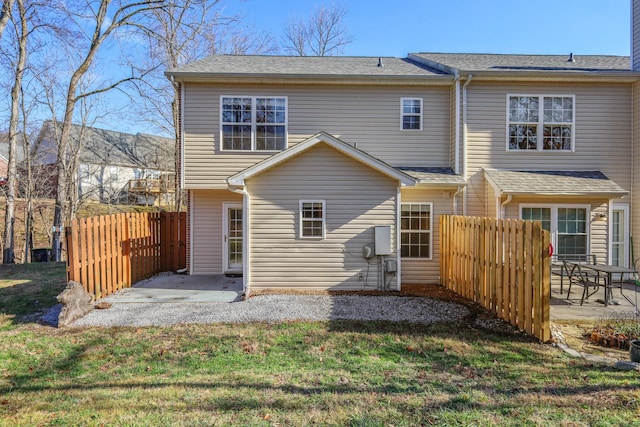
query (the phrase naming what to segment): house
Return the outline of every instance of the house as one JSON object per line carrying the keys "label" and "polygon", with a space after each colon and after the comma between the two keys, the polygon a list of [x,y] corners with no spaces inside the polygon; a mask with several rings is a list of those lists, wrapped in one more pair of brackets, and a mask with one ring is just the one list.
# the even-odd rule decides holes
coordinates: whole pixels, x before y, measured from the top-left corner
{"label": "house", "polygon": [[214,56],[165,72],[180,88],[180,183],[188,198],[187,258],[189,274],[242,274],[246,291],[269,288],[338,289],[400,289],[403,283],[439,283],[439,216],[453,214],[539,220],[551,233],[556,254],[594,253],[599,261],[625,265],[631,259],[631,224],[640,232],[632,195],[638,187],[636,168],[640,167],[639,115],[640,73],[630,65],[640,66],[640,43],[635,58],[615,56],[454,54],[416,53],[403,58],[349,57]]}
{"label": "house", "polygon": [[[174,139],[139,133],[131,134],[72,124],[71,137],[74,142],[73,147],[81,147],[78,156],[78,169],[76,173],[79,199],[106,202],[134,203],[141,204],[168,203],[174,191]],[[55,196],[57,177],[56,161],[57,157],[56,128],[51,121],[46,121],[43,126],[34,144],[32,164],[41,171],[43,175],[51,177],[47,186],[50,198]]]}
{"label": "house", "polygon": [[[0,133],[0,187],[5,187],[8,181],[9,149],[8,133]],[[21,162],[24,158],[24,147],[22,138],[19,138],[18,146],[16,148],[16,152],[17,162]],[[4,194],[0,190],[0,195]]]}

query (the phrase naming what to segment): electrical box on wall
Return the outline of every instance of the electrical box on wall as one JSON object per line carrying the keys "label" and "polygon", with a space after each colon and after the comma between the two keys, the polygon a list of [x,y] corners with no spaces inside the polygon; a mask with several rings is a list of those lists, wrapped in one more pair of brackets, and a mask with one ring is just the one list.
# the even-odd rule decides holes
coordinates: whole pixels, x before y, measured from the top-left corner
{"label": "electrical box on wall", "polygon": [[391,255],[391,226],[375,226],[375,255]]}
{"label": "electrical box on wall", "polygon": [[388,273],[396,273],[397,271],[397,264],[395,260],[394,260],[389,259],[385,260],[385,271]]}

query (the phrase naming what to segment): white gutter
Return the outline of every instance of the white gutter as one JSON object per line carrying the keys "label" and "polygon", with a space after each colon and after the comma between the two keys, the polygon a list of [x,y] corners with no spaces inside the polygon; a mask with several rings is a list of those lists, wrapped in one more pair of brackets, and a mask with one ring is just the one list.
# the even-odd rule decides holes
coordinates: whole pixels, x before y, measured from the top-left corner
{"label": "white gutter", "polygon": [[[471,82],[473,77],[474,76],[469,73],[463,86],[462,95],[462,117],[463,121],[462,136],[462,150],[463,152],[461,156],[462,160],[462,174],[465,182],[467,182],[468,177],[467,174],[467,88]],[[467,215],[467,203],[468,193],[465,187],[463,195],[463,215]]]}
{"label": "white gutter", "polygon": [[243,195],[243,215],[242,219],[243,233],[243,240],[242,238],[243,246],[243,290],[244,298],[249,298],[250,276],[250,270],[249,237],[249,197],[250,197],[244,186],[237,186],[229,185],[228,187],[230,191]]}

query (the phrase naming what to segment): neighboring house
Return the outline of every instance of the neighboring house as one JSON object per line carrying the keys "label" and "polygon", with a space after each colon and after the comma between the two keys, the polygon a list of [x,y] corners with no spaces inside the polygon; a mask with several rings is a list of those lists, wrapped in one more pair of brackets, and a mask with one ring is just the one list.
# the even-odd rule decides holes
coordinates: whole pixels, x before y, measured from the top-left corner
{"label": "neighboring house", "polygon": [[[169,203],[174,191],[174,139],[142,134],[131,134],[78,125],[73,125],[71,135],[76,147],[82,141],[77,172],[78,194],[81,200],[89,199],[104,202],[112,202],[146,204],[154,204],[159,197],[163,197],[162,203]],[[34,145],[33,163],[36,168],[41,168],[44,174],[52,175],[49,186],[51,194],[55,196],[55,187],[57,171],[55,167],[57,155],[55,128],[51,122],[46,121]]]}
{"label": "neighboring house", "polygon": [[[0,187],[6,186],[8,178],[9,148],[8,137],[8,133],[0,133]],[[18,144],[16,151],[16,162],[18,163],[22,161],[24,157],[23,141],[21,137]],[[1,191],[0,195],[4,195]]]}
{"label": "neighboring house", "polygon": [[[179,178],[188,198],[188,269],[190,274],[243,274],[246,288],[362,289],[368,287],[399,289],[403,283],[439,283],[439,216],[452,214],[540,220],[551,233],[556,254],[595,253],[600,263],[629,264],[631,226],[640,227],[632,199],[640,166],[640,104],[640,72],[632,70],[629,56],[583,56],[448,54],[417,53],[404,58],[331,57],[214,56],[166,72],[181,88],[181,152]],[[639,45],[633,64],[640,67]]]}

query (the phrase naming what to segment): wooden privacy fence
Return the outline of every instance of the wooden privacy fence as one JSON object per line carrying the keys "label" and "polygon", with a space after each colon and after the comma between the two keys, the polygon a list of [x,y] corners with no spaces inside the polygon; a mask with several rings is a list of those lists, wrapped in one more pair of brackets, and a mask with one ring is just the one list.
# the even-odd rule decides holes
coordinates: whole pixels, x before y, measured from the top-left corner
{"label": "wooden privacy fence", "polygon": [[87,291],[97,299],[104,297],[141,280],[163,271],[175,271],[186,267],[186,214],[182,212],[158,212],[154,213],[125,213],[77,219],[66,229],[67,267],[67,278],[81,283]]}
{"label": "wooden privacy fence", "polygon": [[549,249],[550,237],[548,232],[543,230],[540,222],[457,216],[440,216],[441,255],[440,268],[441,284],[466,298],[477,302],[504,320],[546,342],[550,340],[550,258]]}

